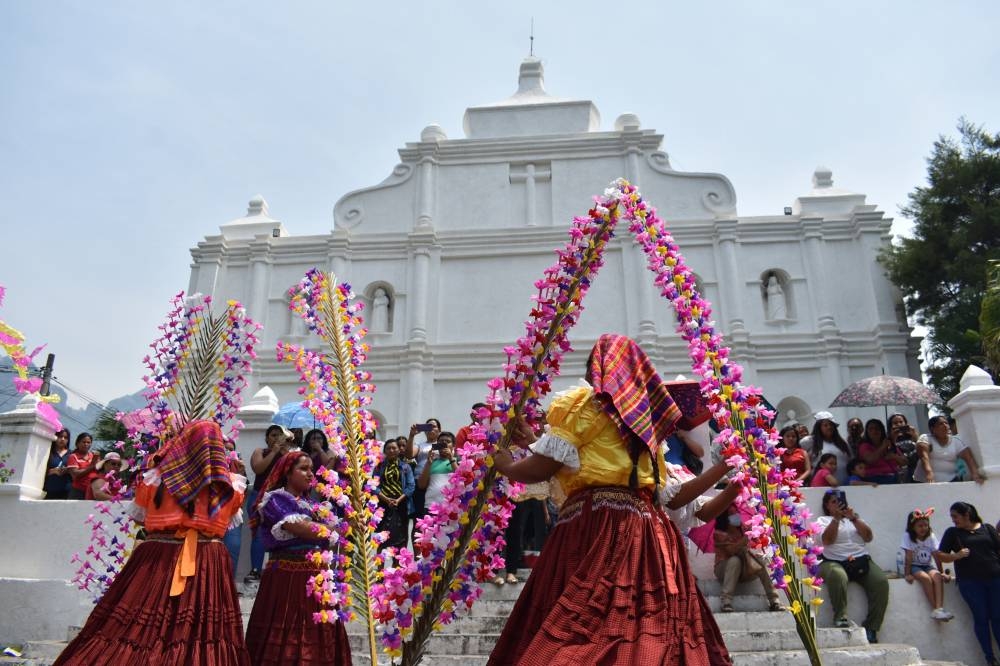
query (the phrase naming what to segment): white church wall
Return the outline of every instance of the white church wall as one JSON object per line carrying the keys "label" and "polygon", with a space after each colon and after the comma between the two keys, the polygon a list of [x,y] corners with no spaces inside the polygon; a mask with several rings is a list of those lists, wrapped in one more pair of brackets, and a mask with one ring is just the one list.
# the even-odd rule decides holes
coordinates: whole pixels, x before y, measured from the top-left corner
{"label": "white church wall", "polygon": [[508,177],[508,163],[473,164],[463,163],[439,167],[435,197],[434,225],[437,230],[505,228],[525,226],[523,218],[523,207],[520,216],[513,214],[509,207],[511,186]]}

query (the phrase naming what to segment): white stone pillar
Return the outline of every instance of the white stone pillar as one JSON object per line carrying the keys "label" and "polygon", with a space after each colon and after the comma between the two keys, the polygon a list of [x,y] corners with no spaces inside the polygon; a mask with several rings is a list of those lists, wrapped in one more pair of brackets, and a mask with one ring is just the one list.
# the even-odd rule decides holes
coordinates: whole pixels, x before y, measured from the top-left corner
{"label": "white stone pillar", "polygon": [[970,365],[960,380],[961,392],[948,402],[958,423],[960,437],[972,450],[981,470],[996,478],[1000,475],[1000,388],[994,385],[989,374],[975,365]]}
{"label": "white stone pillar", "polygon": [[328,255],[328,270],[337,277],[338,281],[342,281],[346,278],[350,268],[351,259],[349,231],[344,229],[334,229],[329,238],[327,251]]}
{"label": "white stone pillar", "polygon": [[536,226],[536,187],[535,176],[536,168],[534,164],[527,164],[525,168],[526,184],[526,226]]}
{"label": "white stone pillar", "polygon": [[415,343],[405,352],[403,358],[403,366],[405,370],[401,395],[400,413],[402,418],[399,429],[400,434],[408,434],[410,424],[422,422],[431,415],[426,413],[427,405],[425,399],[425,392],[430,389],[424,386],[424,373],[425,369],[424,356],[424,343]]}
{"label": "white stone pillar", "polygon": [[267,237],[259,236],[250,244],[249,278],[245,303],[250,317],[255,321],[265,327],[268,321],[268,312],[270,249]]}
{"label": "white stone pillar", "polygon": [[836,333],[836,324],[830,308],[825,286],[825,277],[823,249],[821,242],[823,234],[822,229],[822,218],[805,218],[801,219],[803,231],[805,250],[805,270],[807,278],[807,287],[816,311],[818,329],[822,333],[830,331]]}
{"label": "white stone pillar", "polygon": [[433,228],[433,223],[436,200],[436,178],[438,143],[448,138],[442,129],[436,125],[429,125],[421,132],[421,141],[419,148],[417,195],[415,228],[421,230]]}
{"label": "white stone pillar", "polygon": [[[647,269],[647,259],[636,240],[626,245],[625,258],[630,265],[638,285],[638,329],[636,339],[640,345],[654,342],[657,334],[654,315],[654,302],[658,297],[653,288],[653,274]],[[627,129],[630,135],[625,138],[625,172],[627,180],[642,192],[640,179],[639,158],[641,151],[638,144],[639,138],[638,130],[639,124],[638,118],[631,114],[620,116],[616,123],[616,129],[624,122],[623,117],[632,124],[623,124],[621,129]],[[630,233],[624,221],[616,232],[620,236]]]}
{"label": "white stone pillar", "polygon": [[[734,219],[720,219],[715,221],[715,225],[718,241],[719,253],[717,261],[717,267],[721,285],[732,285],[738,289],[742,289],[743,282],[738,275],[736,247],[738,220]],[[747,334],[743,312],[743,305],[744,299],[739,292],[734,293],[729,289],[724,288],[719,290],[723,308],[723,313],[716,313],[716,317],[725,314],[728,331],[726,336],[735,343],[746,342]]]}
{"label": "white stone pillar", "polygon": [[40,401],[37,395],[27,393],[12,411],[0,414],[0,452],[10,453],[5,465],[14,471],[8,483],[0,485],[0,495],[15,495],[23,499],[42,499],[44,495],[43,486],[48,456],[57,426],[36,411]]}
{"label": "white stone pillar", "polygon": [[197,248],[191,252],[195,262],[191,265],[192,271],[187,292],[191,294],[200,293],[208,295],[214,295],[224,256],[220,254],[203,252]]}
{"label": "white stone pillar", "polygon": [[414,248],[413,253],[413,273],[414,277],[413,288],[410,292],[408,300],[408,309],[411,317],[410,342],[427,342],[427,319],[429,292],[430,268],[430,247],[426,245],[421,245]]}
{"label": "white stone pillar", "polygon": [[260,388],[250,400],[246,402],[238,412],[237,417],[243,422],[244,426],[236,442],[236,448],[245,464],[252,484],[253,474],[250,468],[250,458],[254,449],[265,447],[265,434],[280,406],[275,393],[270,387],[265,385]]}

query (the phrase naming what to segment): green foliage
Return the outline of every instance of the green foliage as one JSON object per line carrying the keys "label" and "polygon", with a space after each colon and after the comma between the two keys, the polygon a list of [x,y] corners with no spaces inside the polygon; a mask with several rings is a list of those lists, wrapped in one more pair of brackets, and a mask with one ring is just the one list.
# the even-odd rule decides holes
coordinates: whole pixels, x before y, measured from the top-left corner
{"label": "green foliage", "polygon": [[982,301],[979,319],[979,332],[987,364],[994,375],[1000,375],[1000,261],[991,261],[988,271],[988,278],[987,289]]}
{"label": "green foliage", "polygon": [[900,212],[914,221],[913,236],[884,251],[880,259],[887,268],[889,278],[903,293],[909,314],[920,324],[928,328],[929,352],[925,368],[931,385],[947,400],[957,393],[959,379],[969,364],[983,364],[979,335],[979,318],[989,262],[1000,258],[1000,134],[992,135],[962,118],[958,126],[960,141],[942,136],[936,141],[928,163],[928,183],[910,193],[908,204]]}
{"label": "green foliage", "polygon": [[103,410],[98,417],[94,424],[92,432],[94,439],[98,441],[111,442],[115,442],[125,440],[127,436],[127,429],[116,417],[117,411],[109,408]]}

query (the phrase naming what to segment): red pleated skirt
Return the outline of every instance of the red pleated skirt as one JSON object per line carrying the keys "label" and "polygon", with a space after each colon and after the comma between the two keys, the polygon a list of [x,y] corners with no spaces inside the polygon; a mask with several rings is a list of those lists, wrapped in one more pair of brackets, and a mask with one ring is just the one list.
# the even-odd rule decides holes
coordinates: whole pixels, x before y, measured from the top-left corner
{"label": "red pleated skirt", "polygon": [[139,544],[123,568],[92,612],[81,631],[56,660],[54,666],[90,666],[106,664],[110,666],[249,666],[250,661],[243,637],[241,612],[233,579],[230,555],[221,540],[203,541],[198,543],[195,576],[188,578],[184,592],[175,598],[169,595],[175,563],[181,551],[181,541],[151,541]]}
{"label": "red pleated skirt", "polygon": [[253,666],[278,665],[328,665],[351,666],[351,649],[344,624],[340,622],[334,624],[313,622],[313,614],[320,610],[319,603],[306,593],[307,580],[320,571],[316,566],[305,560],[302,552],[272,552],[262,573],[261,580],[247,628],[247,644]]}
{"label": "red pleated skirt", "polygon": [[647,665],[728,666],[732,663],[719,630],[691,572],[680,533],[659,507],[653,505],[648,491],[637,494],[624,487],[607,487],[582,490],[569,498],[560,511],[559,522],[548,539],[489,659],[490,666],[512,665],[523,666]]}

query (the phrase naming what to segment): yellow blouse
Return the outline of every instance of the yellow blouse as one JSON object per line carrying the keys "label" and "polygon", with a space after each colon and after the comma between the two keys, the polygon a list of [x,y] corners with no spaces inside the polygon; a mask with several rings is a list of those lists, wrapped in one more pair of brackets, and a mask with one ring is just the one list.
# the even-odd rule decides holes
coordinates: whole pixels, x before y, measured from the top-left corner
{"label": "yellow blouse", "polygon": [[[603,412],[594,398],[593,388],[587,386],[578,386],[557,395],[553,400],[547,412],[547,420],[550,427],[549,435],[567,442],[577,449],[580,465],[578,471],[564,465],[555,476],[567,496],[581,489],[598,486],[628,486],[632,463],[627,447],[612,420]],[[653,488],[654,482],[651,458],[646,452],[639,456],[638,477],[639,486]],[[667,479],[665,462],[662,455],[658,455],[659,475],[662,485]]]}

